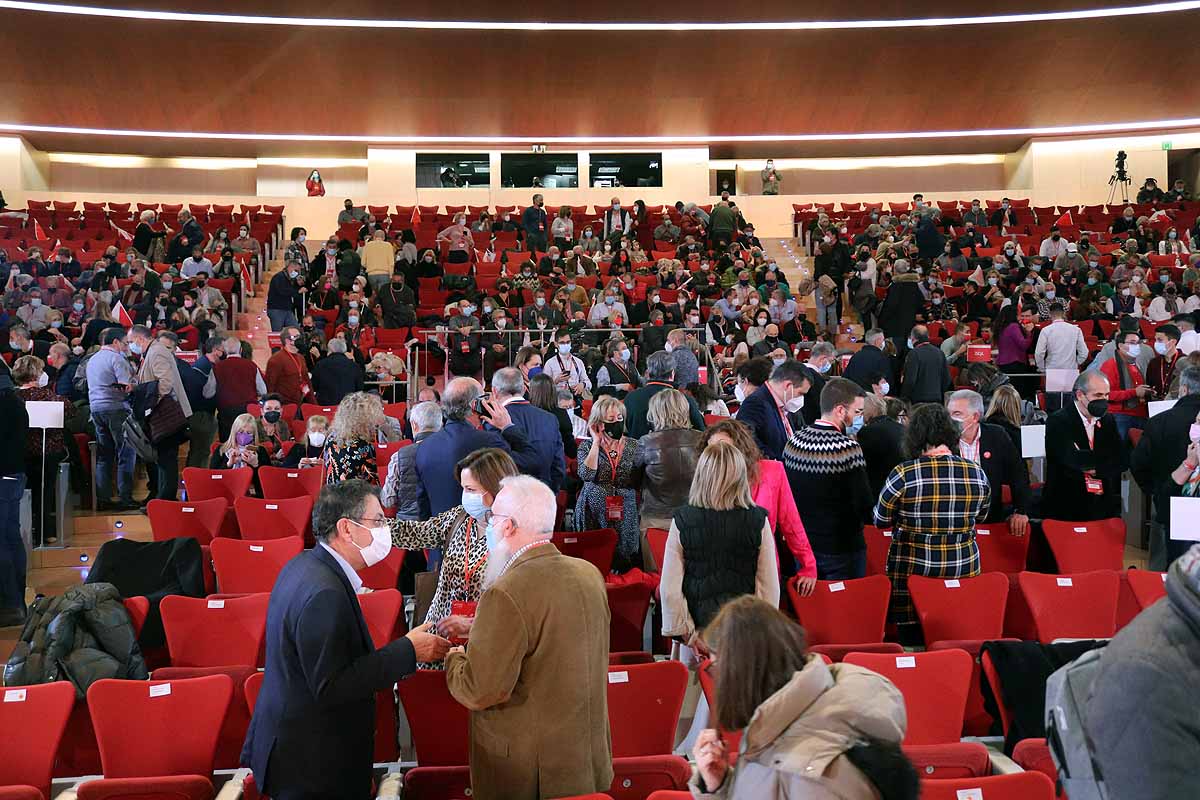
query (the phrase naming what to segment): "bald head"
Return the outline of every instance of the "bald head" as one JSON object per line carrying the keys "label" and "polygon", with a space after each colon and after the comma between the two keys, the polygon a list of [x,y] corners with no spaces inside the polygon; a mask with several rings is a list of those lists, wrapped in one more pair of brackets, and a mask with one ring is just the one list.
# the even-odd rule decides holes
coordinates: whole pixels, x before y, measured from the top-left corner
{"label": "bald head", "polygon": [[472,403],[483,394],[482,386],[475,379],[468,377],[459,377],[450,381],[446,386],[442,400],[442,407],[447,420],[458,421],[465,420],[472,411]]}

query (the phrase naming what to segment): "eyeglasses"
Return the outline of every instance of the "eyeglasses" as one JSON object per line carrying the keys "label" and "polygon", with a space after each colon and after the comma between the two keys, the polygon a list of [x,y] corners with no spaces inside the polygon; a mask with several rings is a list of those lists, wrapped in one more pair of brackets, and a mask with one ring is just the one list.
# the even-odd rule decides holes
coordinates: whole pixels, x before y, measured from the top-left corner
{"label": "eyeglasses", "polygon": [[376,527],[385,526],[389,523],[387,517],[367,518],[363,518],[352,518],[361,522],[368,523],[368,527]]}

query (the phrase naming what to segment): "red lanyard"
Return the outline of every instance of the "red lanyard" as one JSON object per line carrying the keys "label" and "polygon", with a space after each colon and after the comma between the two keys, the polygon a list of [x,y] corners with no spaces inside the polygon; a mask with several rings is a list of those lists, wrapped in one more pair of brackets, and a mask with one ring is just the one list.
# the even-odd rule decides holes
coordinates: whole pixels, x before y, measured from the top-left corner
{"label": "red lanyard", "polygon": [[[474,564],[467,564],[464,568],[464,593],[469,590],[472,577],[477,571],[487,560],[488,556],[487,551],[485,554],[476,560]],[[464,550],[464,563],[470,558],[470,548],[473,529],[476,523],[474,517],[469,517],[467,521],[465,545]]]}
{"label": "red lanyard", "polygon": [[612,484],[615,489],[617,482],[618,465],[622,455],[624,446],[623,441],[619,439],[617,448],[615,452],[605,452],[609,459],[612,472]]}

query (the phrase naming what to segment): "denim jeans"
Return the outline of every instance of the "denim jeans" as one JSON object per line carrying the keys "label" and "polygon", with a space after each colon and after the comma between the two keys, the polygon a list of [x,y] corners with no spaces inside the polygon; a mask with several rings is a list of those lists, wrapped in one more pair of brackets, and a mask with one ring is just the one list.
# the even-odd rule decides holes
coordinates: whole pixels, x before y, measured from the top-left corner
{"label": "denim jeans", "polygon": [[133,447],[125,441],[122,426],[130,412],[127,408],[103,411],[93,411],[91,417],[95,427],[97,442],[97,456],[95,468],[96,497],[98,501],[110,501],[112,497],[112,470],[116,467],[116,484],[120,501],[132,501],[132,488],[136,454]]}
{"label": "denim jeans", "polygon": [[368,274],[367,279],[368,283],[371,287],[374,293],[377,294],[383,289],[387,287],[391,279],[391,274]]}
{"label": "denim jeans", "polygon": [[827,554],[814,552],[819,580],[844,580],[861,578],[865,576],[866,570],[866,549],[847,553],[837,553]]}
{"label": "denim jeans", "polygon": [[835,302],[825,306],[821,301],[818,294],[814,292],[814,298],[817,316],[815,324],[818,331],[824,331],[832,333],[836,332],[840,319],[840,296]]}
{"label": "denim jeans", "polygon": [[294,326],[298,324],[295,314],[292,310],[278,309],[272,309],[268,308],[266,311],[271,327],[272,332],[279,332],[284,327],[289,325]]}
{"label": "denim jeans", "polygon": [[24,609],[24,599],[26,583],[26,553],[20,530],[20,503],[25,490],[26,478],[24,474],[0,475],[0,609]]}
{"label": "denim jeans", "polygon": [[1111,414],[1114,419],[1119,440],[1123,443],[1128,442],[1128,433],[1132,428],[1144,429],[1146,421],[1145,417],[1135,417],[1130,414]]}

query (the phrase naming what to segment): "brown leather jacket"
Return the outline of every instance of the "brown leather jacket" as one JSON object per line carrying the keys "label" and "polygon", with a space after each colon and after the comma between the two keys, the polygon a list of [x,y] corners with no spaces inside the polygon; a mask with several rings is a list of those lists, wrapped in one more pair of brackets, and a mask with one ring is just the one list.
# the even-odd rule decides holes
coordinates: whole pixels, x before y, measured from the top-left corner
{"label": "brown leather jacket", "polygon": [[635,464],[635,478],[643,490],[642,516],[658,519],[668,519],[672,517],[676,508],[686,503],[699,455],[700,432],[690,428],[681,428],[652,432],[640,438]]}

